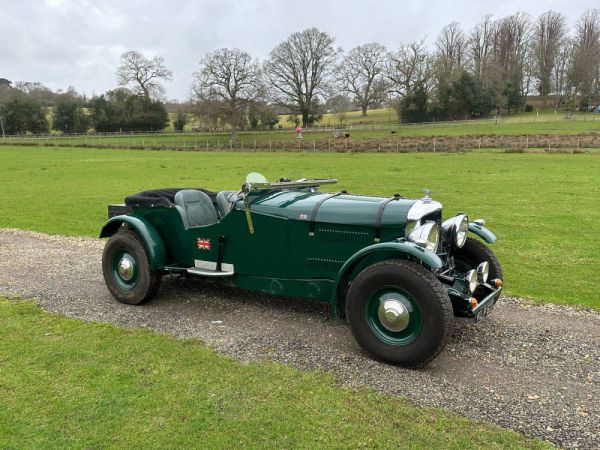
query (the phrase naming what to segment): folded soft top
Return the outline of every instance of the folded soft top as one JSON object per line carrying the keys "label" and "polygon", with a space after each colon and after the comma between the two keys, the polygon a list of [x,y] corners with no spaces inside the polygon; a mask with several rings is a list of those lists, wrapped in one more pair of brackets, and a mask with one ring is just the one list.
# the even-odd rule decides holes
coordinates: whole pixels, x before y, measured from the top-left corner
{"label": "folded soft top", "polygon": [[162,189],[157,189],[144,191],[125,197],[124,201],[127,206],[134,207],[168,207],[173,205],[175,195],[178,191],[186,189],[192,189],[201,191],[207,194],[215,205],[216,203],[216,193],[202,188],[164,188]]}

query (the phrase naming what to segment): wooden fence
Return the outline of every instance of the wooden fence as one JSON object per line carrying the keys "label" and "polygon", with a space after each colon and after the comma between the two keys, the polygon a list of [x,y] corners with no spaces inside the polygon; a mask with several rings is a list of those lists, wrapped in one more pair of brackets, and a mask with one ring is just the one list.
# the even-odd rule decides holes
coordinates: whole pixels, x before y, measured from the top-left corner
{"label": "wooden fence", "polygon": [[28,138],[0,140],[0,145],[102,148],[190,151],[266,151],[367,152],[446,152],[467,151],[481,149],[497,149],[516,152],[540,149],[548,151],[577,150],[600,148],[600,134],[561,135],[530,135],[510,136],[496,135],[430,137],[392,137],[376,139],[337,138],[319,139],[241,140],[233,141],[226,139],[209,140],[182,138],[154,139],[145,135],[124,141],[116,139],[63,140],[59,138]]}

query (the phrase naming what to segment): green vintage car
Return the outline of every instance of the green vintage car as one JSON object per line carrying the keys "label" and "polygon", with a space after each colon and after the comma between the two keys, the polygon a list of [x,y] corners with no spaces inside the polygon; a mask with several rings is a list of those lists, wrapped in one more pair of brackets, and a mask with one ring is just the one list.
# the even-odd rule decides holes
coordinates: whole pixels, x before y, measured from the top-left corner
{"label": "green vintage car", "polygon": [[[332,317],[345,317],[358,344],[377,358],[408,367],[419,367],[436,358],[453,332],[453,315],[471,317],[478,321],[487,316],[501,294],[503,275],[501,265],[494,254],[481,240],[491,245],[497,238],[484,225],[484,220],[469,221],[466,214],[461,213],[442,222],[442,205],[431,198],[428,191],[422,199],[408,199],[396,194],[388,198],[351,194],[346,192],[322,193],[317,188],[337,181],[332,179],[306,179],[269,182],[260,174],[251,173],[239,190],[213,192],[203,189],[162,189],[147,191],[126,197],[124,205],[109,205],[109,220],[101,230],[100,238],[110,237],[105,246],[102,264],[107,287],[119,302],[137,305],[149,300],[157,293],[163,276],[177,274],[217,279],[236,287],[271,294],[304,298],[329,303]],[[481,239],[468,237],[469,231]]]}

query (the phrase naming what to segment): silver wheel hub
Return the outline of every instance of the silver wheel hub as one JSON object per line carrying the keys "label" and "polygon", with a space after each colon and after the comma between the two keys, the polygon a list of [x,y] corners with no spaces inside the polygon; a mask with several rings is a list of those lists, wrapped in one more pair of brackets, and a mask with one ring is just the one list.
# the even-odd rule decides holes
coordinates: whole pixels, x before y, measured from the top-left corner
{"label": "silver wheel hub", "polygon": [[118,264],[118,272],[120,277],[125,281],[129,281],[133,278],[134,274],[134,264],[132,260],[127,256],[123,256],[120,260]]}
{"label": "silver wheel hub", "polygon": [[408,326],[410,314],[405,305],[400,300],[394,299],[388,299],[381,302],[378,309],[378,318],[382,325],[389,330],[395,332],[403,331]]}

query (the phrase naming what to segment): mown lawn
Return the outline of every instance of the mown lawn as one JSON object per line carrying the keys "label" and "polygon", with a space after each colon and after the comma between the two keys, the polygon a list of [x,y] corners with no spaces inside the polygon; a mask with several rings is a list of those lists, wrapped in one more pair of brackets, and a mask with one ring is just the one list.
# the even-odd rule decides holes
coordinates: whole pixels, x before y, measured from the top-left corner
{"label": "mown lawn", "polygon": [[473,219],[483,217],[500,238],[494,248],[505,267],[507,292],[539,300],[600,307],[600,299],[597,294],[600,287],[597,268],[600,245],[597,235],[600,212],[598,201],[600,194],[600,157],[596,154],[572,154],[440,153],[379,154],[367,153],[217,153],[9,147],[0,147],[0,227],[15,227],[57,234],[95,236],[106,219],[106,204],[122,202],[125,195],[147,189],[165,187],[205,187],[212,190],[237,189],[249,171],[260,171],[269,178],[336,177],[340,184],[329,189],[389,196],[396,192],[411,197],[422,197],[421,188],[432,188],[434,198],[443,202],[447,217],[463,210]]}
{"label": "mown lawn", "polygon": [[244,365],[216,354],[195,340],[180,340],[146,331],[121,329],[108,325],[81,322],[45,312],[30,303],[0,300],[0,448],[293,448],[440,448],[455,449],[480,448],[551,448],[547,443],[527,439],[514,432],[472,421],[432,408],[419,409],[404,400],[366,390],[355,391],[337,386],[332,376],[317,372],[299,371],[280,364],[268,363]]}

